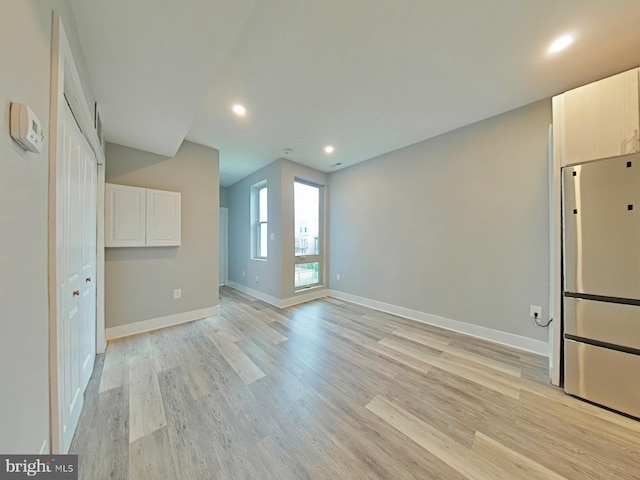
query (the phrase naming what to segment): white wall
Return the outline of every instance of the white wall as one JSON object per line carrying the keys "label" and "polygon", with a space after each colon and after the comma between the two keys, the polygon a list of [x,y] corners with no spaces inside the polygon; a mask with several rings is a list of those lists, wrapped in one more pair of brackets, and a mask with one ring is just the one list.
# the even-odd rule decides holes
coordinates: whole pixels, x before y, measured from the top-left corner
{"label": "white wall", "polygon": [[[110,183],[181,192],[182,222],[182,245],[178,247],[123,248],[107,248],[105,255],[105,321],[108,328],[218,306],[219,206],[219,151],[189,142],[184,142],[173,159],[135,149],[108,143],[106,151],[106,181]],[[182,299],[173,299],[173,289],[182,288]]]}
{"label": "white wall", "polygon": [[62,17],[90,104],[93,99],[72,15],[66,1],[18,0],[0,0],[0,118],[0,221],[3,226],[0,254],[0,309],[2,316],[2,330],[0,340],[0,453],[38,453],[49,436],[48,295],[47,285],[48,199],[48,143],[40,155],[26,154],[9,137],[9,102],[20,102],[29,104],[42,123],[48,139],[49,129],[49,100],[52,9],[56,10]]}
{"label": "white wall", "polygon": [[551,115],[551,102],[544,100],[382,156],[332,174],[330,199],[331,289],[439,316],[543,341],[547,341],[547,331],[534,326],[529,318],[529,304],[548,306],[549,231],[548,160],[547,136]]}

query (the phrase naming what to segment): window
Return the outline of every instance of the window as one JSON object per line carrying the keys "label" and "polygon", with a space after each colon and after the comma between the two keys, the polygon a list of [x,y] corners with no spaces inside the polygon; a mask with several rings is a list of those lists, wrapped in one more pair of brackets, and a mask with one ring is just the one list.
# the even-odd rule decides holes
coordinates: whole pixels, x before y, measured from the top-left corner
{"label": "window", "polygon": [[322,190],[320,186],[295,180],[294,187],[294,221],[295,229],[294,233],[295,251],[294,288],[301,289],[320,284],[322,280],[322,246],[321,223],[322,213],[321,204]]}
{"label": "window", "polygon": [[295,273],[294,284],[295,288],[301,288],[309,286],[319,284],[319,262],[312,262],[310,263],[295,263]]}
{"label": "window", "polygon": [[266,182],[263,182],[253,187],[253,223],[253,258],[267,259],[268,233],[268,192]]}

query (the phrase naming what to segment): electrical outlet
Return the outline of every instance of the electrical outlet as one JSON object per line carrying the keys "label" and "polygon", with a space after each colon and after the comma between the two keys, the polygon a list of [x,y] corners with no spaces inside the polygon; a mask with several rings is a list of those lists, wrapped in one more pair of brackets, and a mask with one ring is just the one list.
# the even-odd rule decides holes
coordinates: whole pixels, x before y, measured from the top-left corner
{"label": "electrical outlet", "polygon": [[258,283],[259,279],[260,278],[256,275],[255,279],[255,283]]}
{"label": "electrical outlet", "polygon": [[339,274],[336,274],[336,280],[338,280],[338,282],[341,278],[341,274],[337,273]]}
{"label": "electrical outlet", "polygon": [[181,289],[174,289],[173,294],[173,298],[176,299],[180,299],[182,294]]}
{"label": "electrical outlet", "polygon": [[530,305],[530,317],[536,319],[541,319],[542,317],[542,306]]}

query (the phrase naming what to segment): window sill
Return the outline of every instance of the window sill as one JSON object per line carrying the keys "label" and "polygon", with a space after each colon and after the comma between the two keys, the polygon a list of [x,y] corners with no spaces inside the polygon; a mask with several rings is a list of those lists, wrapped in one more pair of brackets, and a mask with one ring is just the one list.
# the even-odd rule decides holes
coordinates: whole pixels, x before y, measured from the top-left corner
{"label": "window sill", "polygon": [[307,287],[303,287],[296,290],[294,290],[294,294],[302,293],[311,291],[319,289],[325,289],[326,287],[325,285],[321,284],[316,284],[318,285],[314,285]]}
{"label": "window sill", "polygon": [[266,257],[254,257],[249,260],[264,262],[267,262],[268,260],[268,258]]}

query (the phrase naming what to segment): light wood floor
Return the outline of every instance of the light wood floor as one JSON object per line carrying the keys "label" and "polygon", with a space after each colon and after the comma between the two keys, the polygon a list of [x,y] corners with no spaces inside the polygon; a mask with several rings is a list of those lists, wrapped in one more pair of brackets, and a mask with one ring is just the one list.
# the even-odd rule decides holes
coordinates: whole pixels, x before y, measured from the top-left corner
{"label": "light wood floor", "polygon": [[547,384],[546,359],[332,299],[320,300],[281,311],[229,288],[221,290],[222,316],[111,342],[106,354],[98,360],[71,451],[80,455],[80,478],[93,480],[112,479],[407,479],[640,479],[640,423],[573,398]]}

